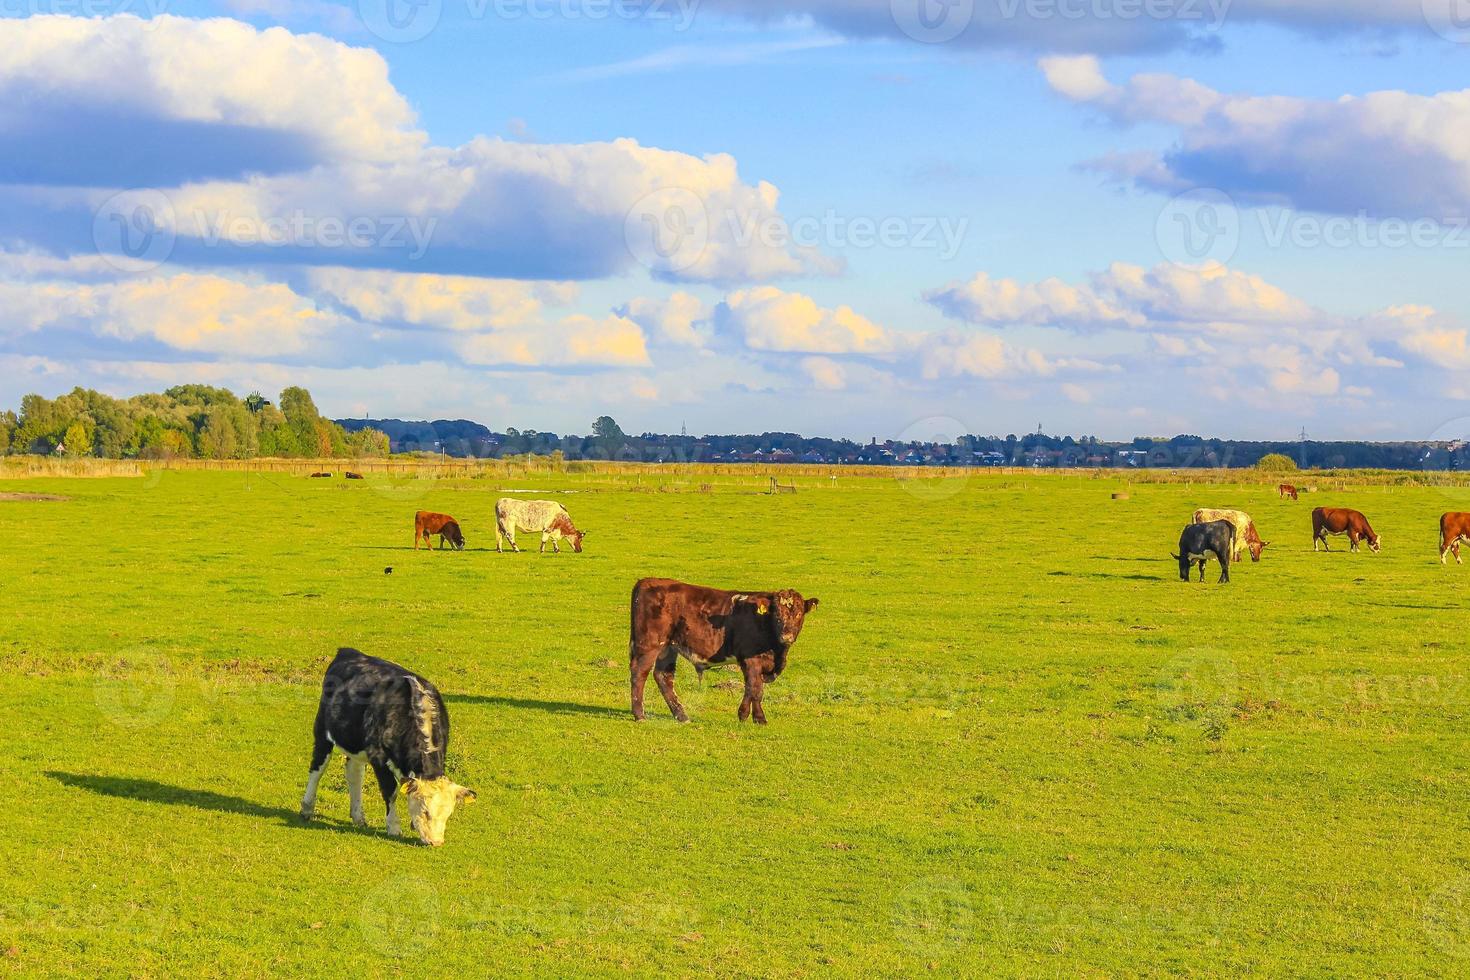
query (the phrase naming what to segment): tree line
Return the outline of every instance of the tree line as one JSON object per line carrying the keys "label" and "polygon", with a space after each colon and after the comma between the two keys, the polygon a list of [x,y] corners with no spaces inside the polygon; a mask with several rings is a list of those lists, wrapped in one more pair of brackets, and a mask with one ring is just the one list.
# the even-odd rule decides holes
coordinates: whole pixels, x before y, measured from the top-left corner
{"label": "tree line", "polygon": [[259,457],[364,457],[389,455],[390,442],[383,432],[365,427],[349,433],[340,425],[321,416],[308,390],[294,386],[284,389],[275,405],[256,391],[242,399],[226,389],[190,383],[121,400],[81,386],[52,400],[35,393],[23,397],[19,411],[0,412],[0,453],[155,459],[179,458],[244,459]]}

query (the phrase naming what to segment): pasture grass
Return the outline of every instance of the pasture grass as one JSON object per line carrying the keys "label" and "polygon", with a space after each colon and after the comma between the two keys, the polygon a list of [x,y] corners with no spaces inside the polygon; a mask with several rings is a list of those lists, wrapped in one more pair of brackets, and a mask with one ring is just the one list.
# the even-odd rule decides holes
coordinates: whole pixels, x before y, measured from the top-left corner
{"label": "pasture grass", "polygon": [[[1130,500],[1109,500],[1121,479],[1068,476],[805,480],[798,495],[759,496],[760,477],[659,494],[644,476],[328,480],[237,472],[156,471],[142,479],[0,481],[0,490],[55,493],[67,501],[0,501],[0,700],[10,733],[0,766],[12,802],[0,870],[0,967],[24,974],[688,975],[1456,974],[1470,965],[1470,862],[1465,599],[1470,570],[1437,562],[1437,515],[1470,506],[1466,490],[1367,483],[1281,502],[1270,486],[1133,483]],[[316,822],[297,820],[320,674],[341,644],[406,664],[439,684],[452,715],[450,774],[480,796],[451,820],[443,849],[387,839],[369,778],[370,831],[351,827],[340,755],[323,781]],[[650,681],[648,724],[633,725],[627,709],[627,601],[632,582],[650,574],[733,588],[793,587],[822,600],[767,700],[768,728],[738,724],[739,671],[678,672],[693,725],[675,725]],[[1246,508],[1270,543],[1262,563],[1237,566],[1230,585],[1182,583],[1168,554],[1195,506]],[[548,490],[590,531],[584,554],[494,553],[493,502],[507,488]],[[1363,509],[1384,538],[1383,554],[1312,554],[1308,511],[1327,503]],[[457,515],[469,539],[464,553],[411,551],[413,511],[423,507]]]}

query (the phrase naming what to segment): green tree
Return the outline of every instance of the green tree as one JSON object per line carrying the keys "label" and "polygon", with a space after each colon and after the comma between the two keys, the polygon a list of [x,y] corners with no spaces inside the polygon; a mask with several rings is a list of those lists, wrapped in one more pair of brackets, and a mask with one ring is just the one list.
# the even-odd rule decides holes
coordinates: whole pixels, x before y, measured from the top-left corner
{"label": "green tree", "polygon": [[614,419],[604,415],[595,420],[592,427],[592,434],[595,445],[610,458],[616,455],[626,443],[626,436]]}
{"label": "green tree", "polygon": [[1293,472],[1298,470],[1298,464],[1288,456],[1280,453],[1270,453],[1260,458],[1256,464],[1257,471],[1274,473]]}
{"label": "green tree", "polygon": [[75,421],[66,430],[63,437],[63,442],[68,456],[87,456],[92,455],[92,431],[84,421]]}

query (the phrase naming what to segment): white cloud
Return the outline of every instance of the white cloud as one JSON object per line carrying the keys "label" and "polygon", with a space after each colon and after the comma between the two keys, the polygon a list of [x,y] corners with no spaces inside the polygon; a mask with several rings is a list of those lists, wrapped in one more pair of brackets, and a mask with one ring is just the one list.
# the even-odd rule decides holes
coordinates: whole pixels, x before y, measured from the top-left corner
{"label": "white cloud", "polygon": [[577,299],[578,287],[572,283],[483,279],[459,276],[400,274],[341,268],[312,269],[307,277],[314,293],[347,308],[360,319],[380,323],[395,323],[469,332],[500,329],[534,323],[540,319],[546,306],[565,306]]}
{"label": "white cloud", "polygon": [[[391,268],[407,271],[512,278],[578,279],[620,273],[645,263],[654,274],[669,280],[739,282],[833,271],[841,265],[813,251],[738,235],[740,228],[781,222],[775,186],[743,182],[734,157],[718,153],[701,156],[643,146],[630,139],[581,144],[539,144],[478,137],[456,147],[432,146],[376,52],[324,38],[218,20],[40,17],[0,21],[0,137],[8,145],[0,179],[7,205],[18,209],[16,232],[53,250],[88,251],[95,243],[67,236],[83,222],[56,222],[58,209],[86,218],[119,188],[150,188],[166,194],[154,221],[176,237],[172,259],[192,265],[263,263]],[[677,262],[640,243],[648,219],[660,230],[675,219],[691,225]],[[132,151],[121,157],[111,149],[124,138]],[[680,195],[678,215],[669,210],[668,194]],[[346,243],[342,229],[360,229]]]}
{"label": "white cloud", "polygon": [[688,292],[676,291],[663,301],[639,296],[614,311],[620,316],[633,320],[660,340],[671,345],[699,348],[706,345],[707,337],[697,327],[708,318],[709,312],[702,300]]}
{"label": "white cloud", "polygon": [[613,315],[598,319],[583,315],[573,315],[556,323],[535,328],[497,331],[468,335],[455,344],[466,363],[481,365],[638,367],[650,364],[644,335],[638,325],[630,320]]}
{"label": "white cloud", "polygon": [[742,339],[747,346],[756,350],[843,354],[874,354],[893,350],[894,340],[888,331],[845,305],[832,309],[821,307],[809,296],[765,286],[729,293],[716,311],[716,323],[721,330]]}
{"label": "white cloud", "polygon": [[1244,203],[1278,203],[1320,212],[1458,220],[1470,216],[1470,141],[1463,135],[1470,127],[1470,90],[1421,95],[1399,91],[1381,91],[1331,100],[1223,94],[1189,79],[1159,74],[1137,74],[1123,86],[1106,81],[1094,57],[1044,58],[1040,67],[1054,90],[1070,100],[1089,105],[1120,124],[1159,123],[1178,129],[1177,143],[1164,152],[1116,154],[1093,161],[1093,166],[1120,178],[1163,193],[1201,185],[1225,191]]}

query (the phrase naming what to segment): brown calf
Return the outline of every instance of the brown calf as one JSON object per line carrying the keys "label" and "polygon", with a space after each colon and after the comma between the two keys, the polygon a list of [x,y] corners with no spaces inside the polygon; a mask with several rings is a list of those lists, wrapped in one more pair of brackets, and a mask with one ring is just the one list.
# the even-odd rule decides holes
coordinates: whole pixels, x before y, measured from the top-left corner
{"label": "brown calf", "polygon": [[1449,554],[1453,554],[1458,565],[1462,563],[1459,552],[1460,541],[1470,541],[1470,513],[1458,512],[1445,512],[1440,519],[1440,541],[1441,559],[1442,565]]}
{"label": "brown calf", "polygon": [[1298,500],[1298,490],[1294,485],[1288,484],[1278,484],[1278,494],[1280,498],[1289,497],[1294,500]]}
{"label": "brown calf", "polygon": [[757,724],[766,724],[762,705],[764,685],[775,680],[785,668],[788,652],[800,633],[807,613],[818,605],[818,598],[806,599],[792,589],[769,592],[735,592],[687,584],[668,579],[646,578],[635,584],[631,600],[629,657],[632,710],[635,720],[644,720],[643,695],[650,670],[671,712],[680,723],[689,719],[674,689],[674,672],[679,655],[687,658],[701,675],[708,666],[733,660],[738,661],[746,682],[738,716],[742,722],[752,716]]}
{"label": "brown calf", "polygon": [[442,549],[447,541],[455,550],[463,550],[465,543],[462,532],[456,520],[451,516],[434,512],[418,511],[415,517],[415,539],[414,550],[418,550],[421,541],[428,547],[432,547],[431,536],[437,533],[440,537],[439,546]]}
{"label": "brown calf", "polygon": [[1380,551],[1381,537],[1374,532],[1365,516],[1359,511],[1343,508],[1319,508],[1312,511],[1313,541],[1314,552],[1320,540],[1323,550],[1330,550],[1327,544],[1327,535],[1346,533],[1350,539],[1350,551],[1357,551],[1359,540],[1366,540],[1374,553]]}

